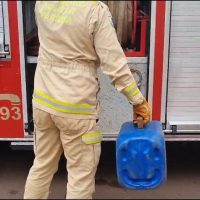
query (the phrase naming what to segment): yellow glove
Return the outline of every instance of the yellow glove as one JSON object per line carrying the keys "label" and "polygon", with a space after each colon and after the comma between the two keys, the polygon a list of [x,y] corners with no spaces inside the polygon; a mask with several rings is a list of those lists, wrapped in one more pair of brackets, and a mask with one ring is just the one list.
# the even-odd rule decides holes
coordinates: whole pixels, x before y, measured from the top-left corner
{"label": "yellow glove", "polygon": [[144,124],[147,124],[151,119],[151,109],[146,100],[144,100],[142,104],[135,105],[133,106],[134,118],[134,122],[137,123],[137,119],[138,117],[142,117],[143,119]]}

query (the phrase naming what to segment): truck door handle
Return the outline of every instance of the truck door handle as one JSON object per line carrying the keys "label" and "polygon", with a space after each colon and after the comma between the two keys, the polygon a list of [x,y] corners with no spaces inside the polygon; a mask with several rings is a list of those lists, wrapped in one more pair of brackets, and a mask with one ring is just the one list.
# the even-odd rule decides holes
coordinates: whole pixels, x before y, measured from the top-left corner
{"label": "truck door handle", "polygon": [[10,52],[3,51],[1,52],[0,50],[0,56],[10,55]]}

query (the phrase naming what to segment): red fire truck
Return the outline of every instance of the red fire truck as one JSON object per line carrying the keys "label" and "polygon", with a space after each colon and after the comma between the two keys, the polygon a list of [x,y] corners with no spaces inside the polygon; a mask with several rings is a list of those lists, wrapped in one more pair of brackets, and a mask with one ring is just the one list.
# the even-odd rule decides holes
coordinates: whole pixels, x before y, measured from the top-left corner
{"label": "red fire truck", "polygon": [[[147,98],[153,110],[153,120],[161,120],[167,141],[195,141],[200,140],[200,14],[199,16],[200,5],[200,1],[131,1],[126,5],[122,5],[123,1],[114,2],[115,9],[111,8],[108,0],[107,3],[113,13],[113,17],[114,25],[127,24],[125,33],[122,37],[121,43],[127,58],[130,68],[134,75],[142,92]],[[35,69],[37,65],[37,32],[35,28],[34,5],[34,1],[1,1],[0,2],[0,141],[9,141],[14,145],[18,144],[31,145],[33,141],[32,98],[33,86]],[[115,140],[120,128],[121,124],[132,119],[132,111],[131,107],[124,96],[118,93],[110,83],[110,79],[100,71],[98,71],[101,85],[101,91],[99,94],[99,98],[101,106],[99,123],[102,128],[104,136],[104,140]],[[123,7],[124,14],[119,20],[119,10]],[[120,36],[119,28],[115,29],[119,38]],[[131,10],[131,15],[127,16],[127,9]],[[132,19],[127,22],[127,18]]]}

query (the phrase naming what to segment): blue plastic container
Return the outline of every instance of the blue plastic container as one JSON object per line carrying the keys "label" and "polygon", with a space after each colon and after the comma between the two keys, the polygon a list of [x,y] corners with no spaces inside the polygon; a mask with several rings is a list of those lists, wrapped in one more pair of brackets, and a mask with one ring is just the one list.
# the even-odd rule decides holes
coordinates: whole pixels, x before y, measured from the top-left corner
{"label": "blue plastic container", "polygon": [[166,150],[165,145],[164,134],[162,130],[162,124],[157,121],[152,121],[142,129],[136,128],[138,127],[132,123],[134,122],[127,122],[122,125],[120,132],[117,139],[116,146],[117,175],[119,183],[124,187],[131,189],[153,189],[161,185],[165,180],[167,175],[166,162]]}

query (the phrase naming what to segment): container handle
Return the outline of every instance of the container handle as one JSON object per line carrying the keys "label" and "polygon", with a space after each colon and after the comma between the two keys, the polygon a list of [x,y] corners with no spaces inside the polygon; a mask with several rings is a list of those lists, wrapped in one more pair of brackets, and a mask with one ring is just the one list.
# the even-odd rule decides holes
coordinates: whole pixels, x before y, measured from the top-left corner
{"label": "container handle", "polygon": [[140,115],[138,118],[137,116],[136,123],[138,128],[140,129],[144,128],[144,120]]}

